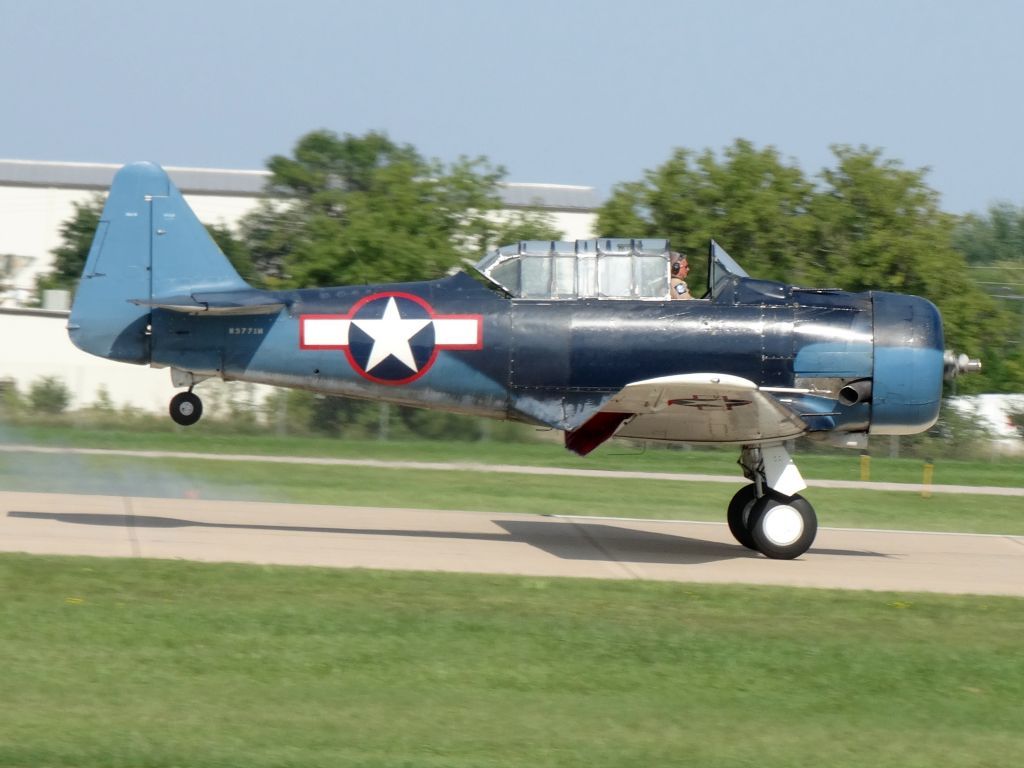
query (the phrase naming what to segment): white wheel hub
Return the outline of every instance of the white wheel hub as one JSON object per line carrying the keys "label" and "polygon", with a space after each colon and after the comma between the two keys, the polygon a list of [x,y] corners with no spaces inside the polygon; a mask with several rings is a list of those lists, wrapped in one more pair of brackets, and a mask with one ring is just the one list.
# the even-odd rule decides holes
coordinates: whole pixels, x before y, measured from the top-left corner
{"label": "white wheel hub", "polygon": [[194,412],[194,407],[192,403],[187,401],[182,401],[178,407],[178,411],[181,415],[186,417],[191,416]]}
{"label": "white wheel hub", "polygon": [[766,511],[762,523],[762,528],[767,539],[776,546],[787,546],[797,541],[803,533],[804,527],[803,518],[799,511],[789,504],[780,504]]}

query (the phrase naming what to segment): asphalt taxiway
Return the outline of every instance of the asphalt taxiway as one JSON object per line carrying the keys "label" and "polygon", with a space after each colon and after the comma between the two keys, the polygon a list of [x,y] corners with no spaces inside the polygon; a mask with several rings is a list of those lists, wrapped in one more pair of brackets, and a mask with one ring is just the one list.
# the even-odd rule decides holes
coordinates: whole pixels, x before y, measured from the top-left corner
{"label": "asphalt taxiway", "polygon": [[549,517],[494,513],[113,496],[0,492],[0,551],[93,556],[167,558],[203,561],[627,579],[1024,596],[1024,536],[1011,536],[821,528],[813,549],[795,561],[771,561],[736,544],[724,524],[623,519]]}

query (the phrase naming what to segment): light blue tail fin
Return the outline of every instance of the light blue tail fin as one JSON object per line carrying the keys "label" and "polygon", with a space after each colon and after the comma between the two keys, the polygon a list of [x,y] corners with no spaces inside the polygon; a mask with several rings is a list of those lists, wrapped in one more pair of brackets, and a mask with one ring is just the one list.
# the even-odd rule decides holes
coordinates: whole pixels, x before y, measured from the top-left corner
{"label": "light blue tail fin", "polygon": [[189,296],[195,292],[249,290],[162,168],[152,163],[135,163],[125,166],[115,175],[73,304],[68,327],[72,342],[84,351],[113,360],[143,364],[150,362],[150,314],[153,301],[166,297]]}

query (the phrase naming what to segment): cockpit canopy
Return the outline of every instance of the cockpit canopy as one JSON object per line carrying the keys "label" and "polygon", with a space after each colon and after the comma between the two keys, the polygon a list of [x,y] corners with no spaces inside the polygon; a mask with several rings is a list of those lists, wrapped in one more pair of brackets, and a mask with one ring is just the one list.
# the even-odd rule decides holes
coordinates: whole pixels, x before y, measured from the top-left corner
{"label": "cockpit canopy", "polygon": [[480,272],[517,298],[551,299],[595,298],[664,300],[668,296],[670,251],[668,241],[663,239],[602,238],[576,241],[523,241],[491,252],[476,266]]}
{"label": "cockpit canopy", "polygon": [[[574,241],[524,241],[489,252],[476,266],[477,271],[516,299],[563,300],[586,298],[664,301],[669,298],[670,267],[674,255],[666,239],[600,238]],[[713,240],[709,252],[708,297],[714,298],[715,290],[730,274],[745,278],[746,272]]]}

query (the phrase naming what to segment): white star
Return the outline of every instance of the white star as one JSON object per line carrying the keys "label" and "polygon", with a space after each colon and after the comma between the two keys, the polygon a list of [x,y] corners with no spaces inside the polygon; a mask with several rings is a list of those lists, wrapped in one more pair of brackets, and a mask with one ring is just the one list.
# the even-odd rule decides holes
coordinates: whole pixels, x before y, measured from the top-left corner
{"label": "white star", "polygon": [[392,355],[414,372],[418,371],[409,340],[430,322],[430,318],[422,319],[403,319],[393,296],[389,299],[382,318],[375,320],[352,319],[352,323],[372,337],[374,343],[365,370],[370,371]]}

